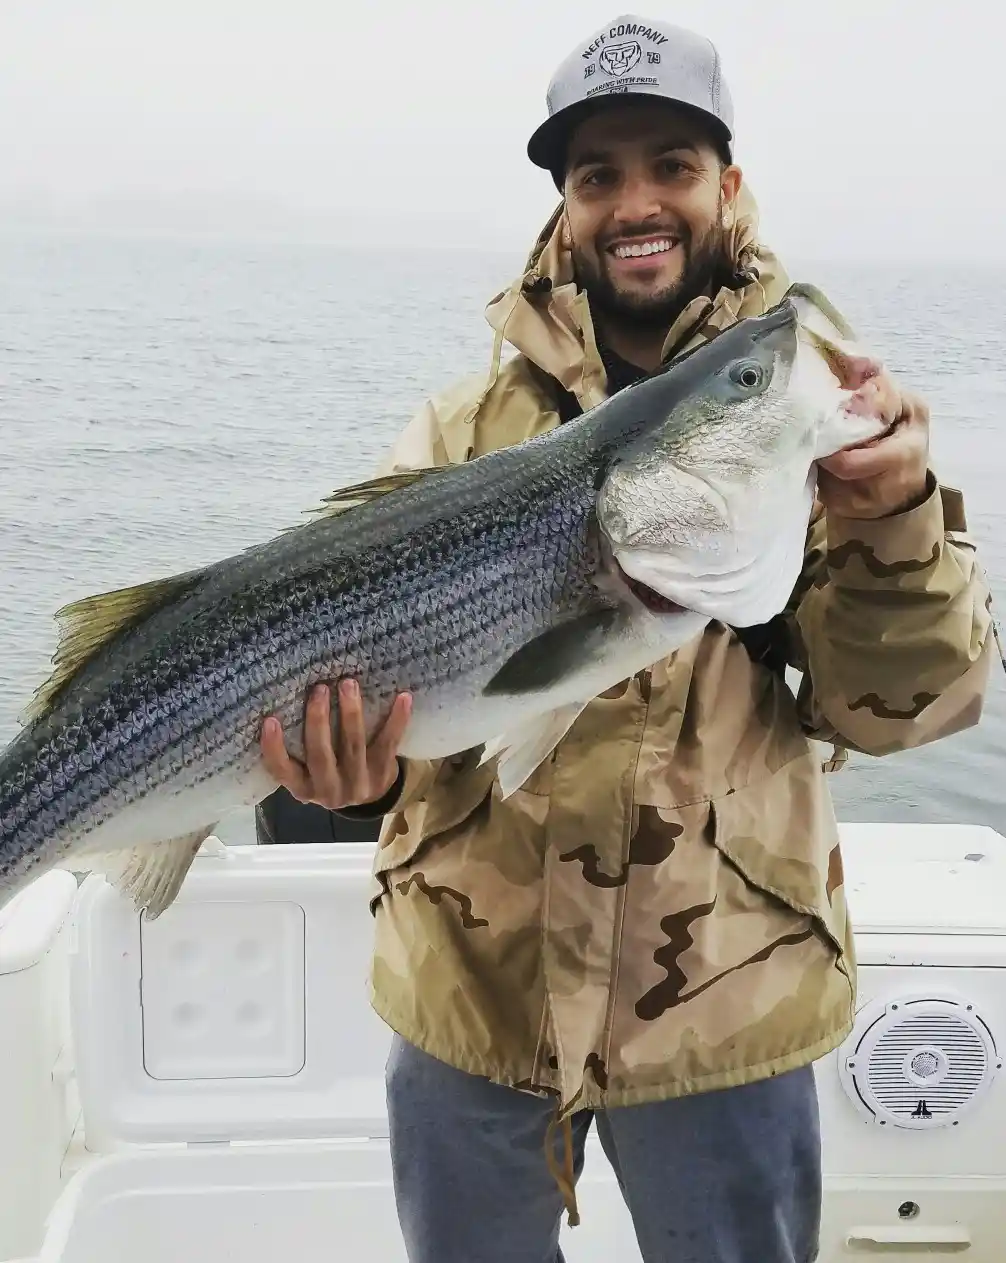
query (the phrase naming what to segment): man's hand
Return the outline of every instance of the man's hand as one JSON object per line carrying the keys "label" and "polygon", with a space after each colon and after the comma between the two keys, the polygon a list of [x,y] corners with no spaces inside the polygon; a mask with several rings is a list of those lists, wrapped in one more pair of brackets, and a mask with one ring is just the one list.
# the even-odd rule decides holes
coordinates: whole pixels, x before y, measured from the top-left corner
{"label": "man's hand", "polygon": [[360,689],[354,680],[342,680],[339,686],[339,725],[337,742],[332,741],[330,692],[327,685],[317,685],[307,701],[304,732],[306,766],[288,754],[280,722],[269,717],[263,725],[261,744],[264,764],[271,775],[299,801],[317,804],[331,811],[378,801],[393,787],[398,775],[397,751],[411,713],[411,694],[398,694],[388,717],[367,747]]}
{"label": "man's hand", "polygon": [[891,376],[884,370],[864,381],[855,393],[864,412],[881,417],[891,428],[878,438],[838,453],[818,463],[818,497],[828,511],[847,518],[875,519],[903,512],[923,502],[928,492],[929,410],[922,398],[899,390]]}

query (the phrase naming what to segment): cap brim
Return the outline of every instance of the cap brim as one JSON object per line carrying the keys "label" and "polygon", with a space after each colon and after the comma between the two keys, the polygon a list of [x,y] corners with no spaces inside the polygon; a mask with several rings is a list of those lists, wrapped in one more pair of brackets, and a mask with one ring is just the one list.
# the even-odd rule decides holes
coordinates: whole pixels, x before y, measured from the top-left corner
{"label": "cap brim", "polygon": [[532,163],[543,169],[553,171],[563,161],[569,135],[578,124],[591,114],[599,103],[594,100],[576,102],[551,116],[535,130],[527,144],[527,154]]}
{"label": "cap brim", "polygon": [[587,117],[609,103],[643,99],[662,102],[693,113],[704,122],[732,154],[732,134],[722,120],[693,104],[656,93],[634,92],[630,94],[616,93],[599,94],[588,100],[577,102],[554,114],[538,127],[527,142],[527,154],[533,164],[552,173],[558,185],[570,133]]}

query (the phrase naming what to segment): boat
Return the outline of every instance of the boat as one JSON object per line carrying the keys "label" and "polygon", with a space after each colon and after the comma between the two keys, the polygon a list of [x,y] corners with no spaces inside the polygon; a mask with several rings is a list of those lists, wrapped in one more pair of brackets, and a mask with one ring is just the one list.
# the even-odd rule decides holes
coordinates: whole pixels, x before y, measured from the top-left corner
{"label": "boat", "polygon": [[[390,1033],[369,1007],[367,988],[373,925],[366,901],[374,846],[365,842],[277,846],[227,845],[211,837],[203,847],[174,906],[149,924],[101,877],[49,871],[0,912],[0,1259],[8,1263],[265,1263],[287,1258],[303,1263],[407,1263],[394,1205],[383,1077]],[[1001,1263],[1006,1237],[1006,1104],[1002,1075],[1006,1021],[1006,838],[988,827],[949,824],[844,824],[840,828],[859,967],[856,1026],[842,1046],[816,1064],[821,1108],[825,1187],[820,1263],[866,1257],[905,1260],[963,1255],[974,1263]],[[561,1228],[566,1263],[639,1263],[640,1255],[616,1181],[592,1133],[578,1195],[581,1225]]]}

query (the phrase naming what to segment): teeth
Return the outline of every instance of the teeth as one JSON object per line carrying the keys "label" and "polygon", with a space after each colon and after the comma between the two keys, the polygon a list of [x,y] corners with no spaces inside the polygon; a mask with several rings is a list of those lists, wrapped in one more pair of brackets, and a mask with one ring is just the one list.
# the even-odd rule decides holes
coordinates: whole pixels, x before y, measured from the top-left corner
{"label": "teeth", "polygon": [[617,246],[614,252],[617,258],[640,257],[656,253],[665,252],[673,248],[673,242],[669,239],[663,239],[658,241],[629,245]]}

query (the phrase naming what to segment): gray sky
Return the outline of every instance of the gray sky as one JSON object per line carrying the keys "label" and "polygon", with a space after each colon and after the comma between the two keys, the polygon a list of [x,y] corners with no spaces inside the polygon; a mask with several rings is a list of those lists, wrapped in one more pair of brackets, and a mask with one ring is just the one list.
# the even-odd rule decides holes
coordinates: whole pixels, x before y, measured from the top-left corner
{"label": "gray sky", "polygon": [[[595,0],[358,0],[0,0],[0,223],[186,232],[194,230],[328,240],[525,249],[556,201],[550,179],[526,161],[525,140],[543,116],[546,85],[555,65],[597,26],[627,10]],[[988,0],[708,0],[702,5],[649,4],[626,11],[694,27],[718,44],[735,103],[738,156],[762,209],[764,234],[778,250],[805,257],[1006,258],[1003,234],[1006,16]]]}

